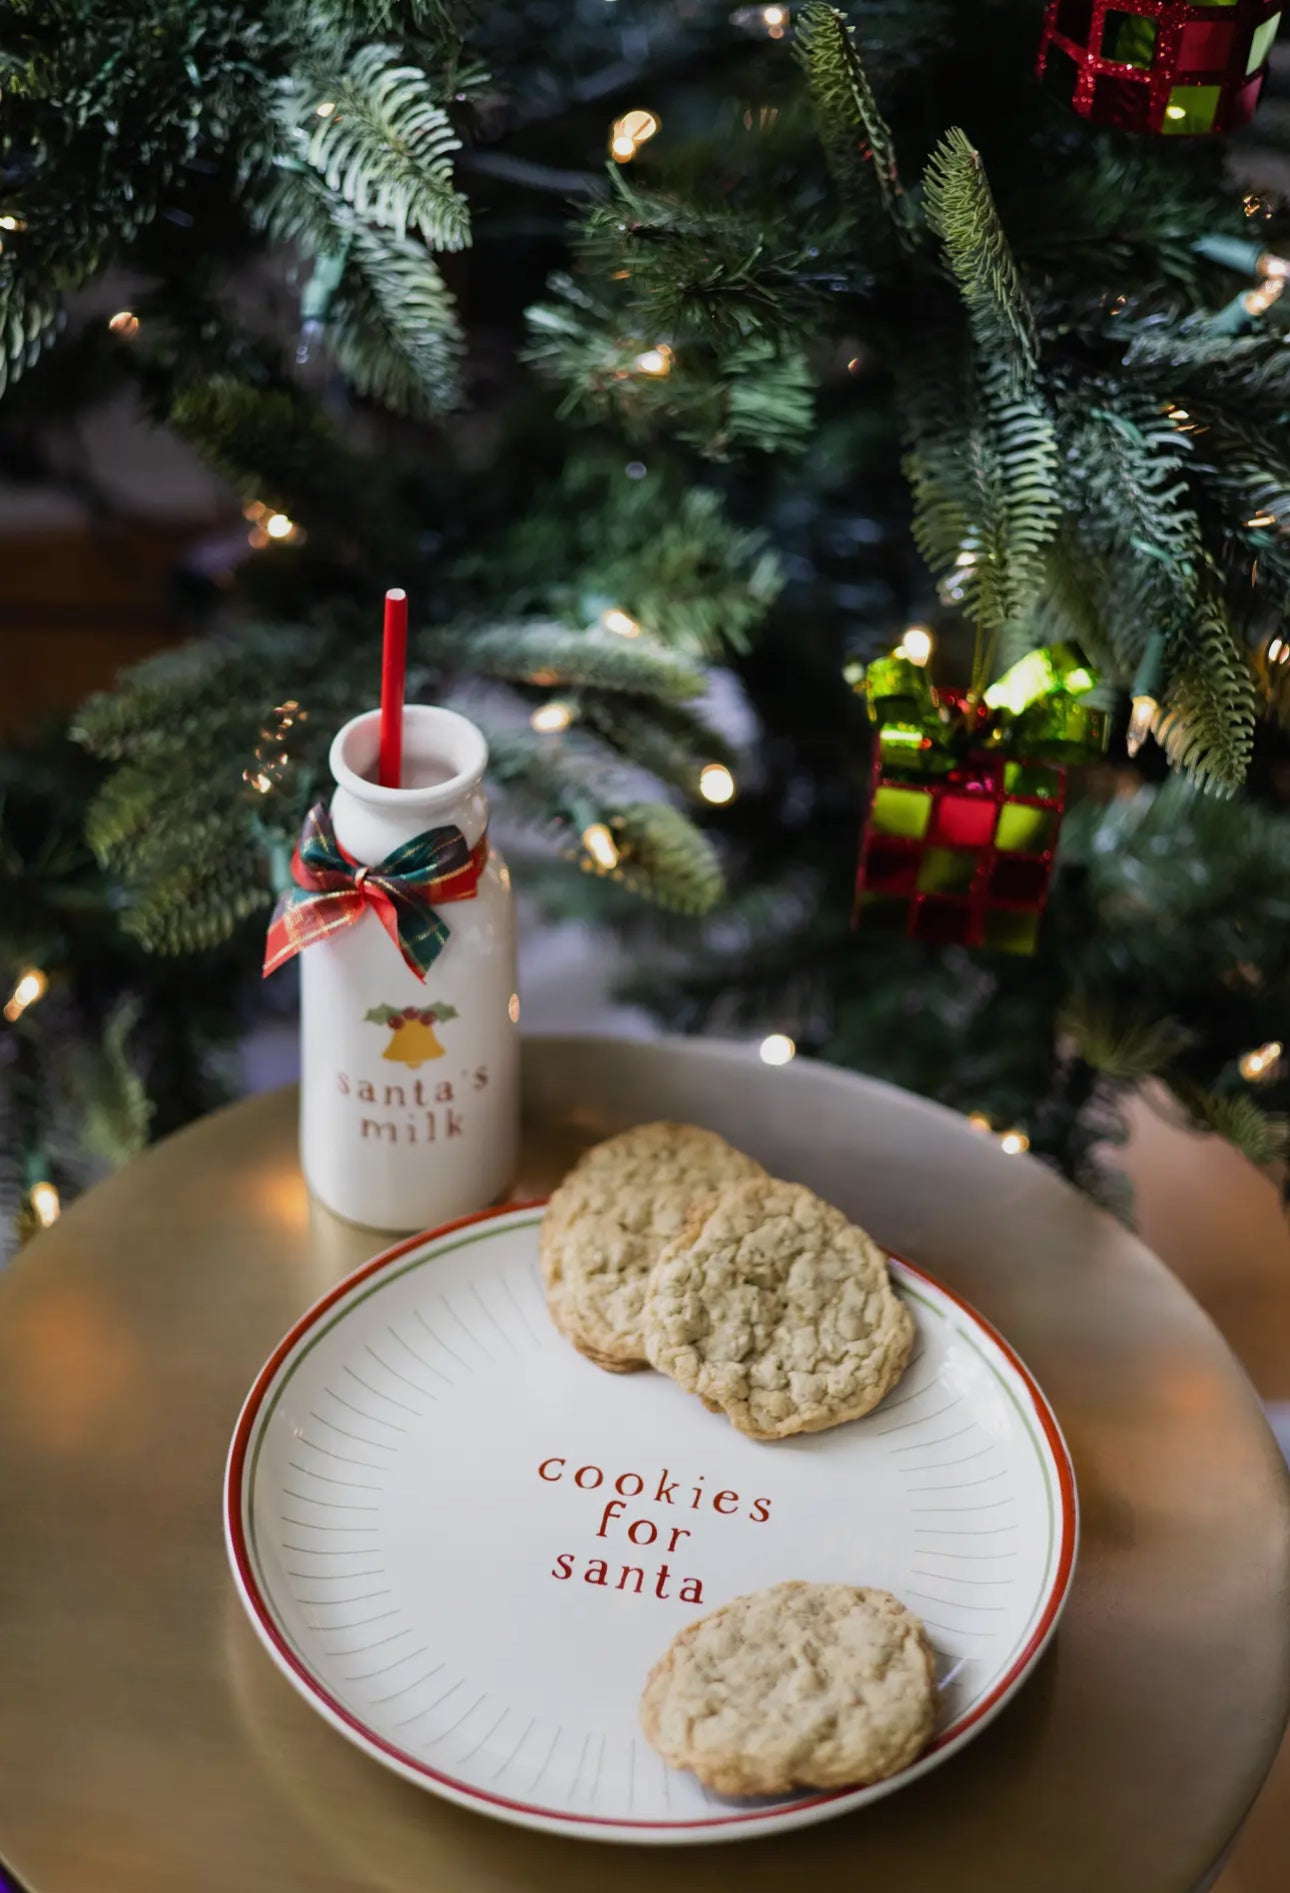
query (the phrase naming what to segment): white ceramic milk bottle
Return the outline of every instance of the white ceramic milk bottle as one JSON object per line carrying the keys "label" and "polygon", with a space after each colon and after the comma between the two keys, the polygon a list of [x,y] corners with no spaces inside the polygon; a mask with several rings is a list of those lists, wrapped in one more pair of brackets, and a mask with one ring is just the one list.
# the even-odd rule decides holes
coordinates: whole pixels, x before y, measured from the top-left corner
{"label": "white ceramic milk bottle", "polygon": [[[513,1180],[518,1154],[519,1007],[516,984],[516,929],[509,871],[486,839],[485,737],[468,719],[446,709],[408,705],[404,713],[402,787],[378,784],[379,711],[359,716],[339,730],[329,756],[336,787],[329,811],[337,845],[354,862],[375,868],[403,845],[445,825],[459,829],[479,871],[470,896],[426,903],[449,929],[446,941],[421,980],[381,919],[381,902],[366,905],[359,918],[306,945],[301,953],[301,1151],[306,1183],[321,1203],[350,1221],[384,1232],[435,1226],[501,1199]],[[382,906],[390,926],[401,901]]]}

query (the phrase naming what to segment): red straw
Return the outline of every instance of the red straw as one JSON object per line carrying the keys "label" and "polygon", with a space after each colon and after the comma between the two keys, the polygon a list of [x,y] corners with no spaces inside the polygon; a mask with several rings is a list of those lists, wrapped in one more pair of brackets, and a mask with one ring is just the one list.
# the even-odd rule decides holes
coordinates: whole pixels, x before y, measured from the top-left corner
{"label": "red straw", "polygon": [[402,588],[387,590],[385,601],[380,725],[379,780],[381,787],[402,787],[403,714],[405,689],[407,630],[407,594]]}

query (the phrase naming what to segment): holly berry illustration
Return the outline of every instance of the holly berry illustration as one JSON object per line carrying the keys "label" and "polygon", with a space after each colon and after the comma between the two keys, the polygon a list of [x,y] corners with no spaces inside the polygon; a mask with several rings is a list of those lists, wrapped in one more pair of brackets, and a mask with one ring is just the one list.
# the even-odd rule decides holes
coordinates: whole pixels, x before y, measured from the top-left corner
{"label": "holly berry illustration", "polygon": [[365,1021],[387,1026],[391,1034],[389,1043],[382,1054],[383,1059],[401,1063],[415,1070],[424,1063],[443,1056],[445,1049],[438,1039],[434,1026],[459,1017],[456,1007],[439,1002],[425,1007],[409,1006],[399,1009],[384,1004],[366,1011]]}

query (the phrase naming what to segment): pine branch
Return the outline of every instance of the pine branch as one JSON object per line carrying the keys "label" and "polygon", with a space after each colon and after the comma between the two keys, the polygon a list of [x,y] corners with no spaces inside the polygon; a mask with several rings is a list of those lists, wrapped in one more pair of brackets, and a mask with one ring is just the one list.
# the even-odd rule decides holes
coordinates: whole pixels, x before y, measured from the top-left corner
{"label": "pine branch", "polygon": [[168,416],[172,425],[231,486],[243,500],[258,500],[308,526],[344,532],[347,539],[359,539],[370,556],[388,555],[401,536],[388,497],[387,485],[351,447],[320,410],[299,390],[290,386],[259,388],[227,375],[187,387],[178,396]]}
{"label": "pine branch", "polygon": [[661,906],[684,914],[701,915],[714,909],[724,892],[724,881],[717,855],[710,840],[679,811],[662,802],[634,802],[619,807],[611,826],[623,854],[624,880]]}
{"label": "pine branch", "polygon": [[725,418],[722,433],[722,450],[729,454],[748,447],[766,453],[805,451],[813,436],[816,416],[815,379],[808,356],[799,348],[778,349],[769,342],[754,338],[727,355],[723,364],[725,388]]}
{"label": "pine branch", "polygon": [[463,664],[482,675],[551,688],[581,685],[663,699],[685,700],[703,693],[703,674],[661,645],[641,639],[625,639],[612,633],[580,632],[547,621],[477,630],[436,631],[429,647],[444,660]]}
{"label": "pine branch", "polygon": [[628,762],[647,771],[651,776],[691,797],[698,793],[701,766],[713,761],[733,768],[736,758],[727,741],[707,726],[699,714],[682,704],[583,689],[574,700],[578,724]]}
{"label": "pine branch", "polygon": [[144,1005],[140,995],[128,992],[116,1002],[106,1020],[100,1044],[78,1062],[77,1087],[82,1118],[81,1135],[86,1152],[117,1167],[140,1153],[147,1144],[154,1109],[146,1087],[130,1056],[129,1043],[143,1017]]}
{"label": "pine branch", "polygon": [[418,242],[385,231],[360,227],[353,232],[352,260],[333,302],[327,337],[342,371],[358,392],[412,417],[432,417],[450,408],[458,398],[460,365],[464,345],[453,300],[431,255]]}
{"label": "pine branch", "polygon": [[1089,575],[1106,586],[1102,616],[1128,682],[1153,629],[1165,634],[1170,665],[1177,661],[1185,631],[1196,609],[1205,552],[1187,480],[1193,451],[1190,440],[1141,398],[1084,381],[1063,394],[1061,408],[1068,443],[1066,464],[1079,506],[1077,532],[1091,558]]}
{"label": "pine branch", "polygon": [[498,542],[462,561],[460,575],[491,598],[499,586],[523,608],[574,623],[594,621],[608,607],[625,611],[652,638],[691,659],[717,658],[724,650],[745,651],[783,582],[780,564],[761,534],[734,526],[717,490],[694,482],[688,468],[674,470],[657,454],[641,477],[625,477],[620,458],[586,450],[571,458],[560,480],[515,510],[514,524]]}
{"label": "pine branch", "polygon": [[339,71],[324,62],[306,63],[283,106],[283,126],[289,142],[357,215],[390,229],[402,240],[415,227],[435,250],[458,250],[469,241],[466,201],[454,187],[452,159],[461,145],[423,70],[399,62],[397,47],[377,43],[359,48]]}
{"label": "pine branch", "polygon": [[951,129],[931,158],[924,179],[924,204],[929,227],[942,240],[945,260],[963,297],[980,359],[995,368],[1006,369],[1014,395],[1032,389],[1038,357],[1038,341],[1034,319],[978,153],[961,130]]}
{"label": "pine branch", "polygon": [[1174,766],[1189,775],[1202,787],[1221,795],[1232,795],[1243,783],[1252,751],[1256,710],[1255,683],[1248,661],[1233,636],[1221,598],[1207,592],[1188,630],[1186,649],[1169,682],[1157,736]]}
{"label": "pine branch", "polygon": [[756,336],[776,346],[762,348],[761,360],[770,360],[781,347],[798,352],[808,329],[819,319],[822,298],[804,278],[809,259],[799,241],[776,244],[762,219],[737,212],[725,203],[692,203],[673,194],[654,193],[630,186],[616,166],[613,175],[614,200],[590,211],[578,242],[584,267],[598,278],[624,280],[630,309],[652,334],[738,345]]}
{"label": "pine branch", "polygon": [[1266,1112],[1248,1095],[1223,1095],[1181,1078],[1168,1079],[1169,1089],[1187,1113],[1195,1127],[1223,1137],[1256,1166],[1267,1166],[1284,1159],[1290,1152],[1290,1119],[1278,1114]]}
{"label": "pine branch", "polygon": [[[693,914],[709,911],[723,894],[723,879],[711,841],[683,815],[664,802],[618,801],[585,770],[580,774],[544,739],[526,732],[489,730],[490,772],[495,780],[517,797],[516,813],[544,809],[543,825],[581,849],[582,831],[595,820],[608,826],[619,853],[619,862],[609,875],[665,908]],[[590,873],[595,865],[584,854],[583,864]]]}
{"label": "pine branch", "polygon": [[900,180],[893,139],[875,99],[849,24],[840,10],[815,2],[805,7],[797,20],[796,50],[803,65],[827,161],[845,206],[863,218],[871,179],[891,226],[904,246],[913,245],[912,221]]}
{"label": "pine branch", "polygon": [[0,396],[34,363],[55,338],[65,319],[61,298],[55,287],[27,280],[12,267],[0,262]]}
{"label": "pine branch", "polygon": [[978,653],[976,687],[988,680],[995,641],[1016,631],[1030,613],[1045,580],[1047,549],[1057,529],[1061,505],[1057,443],[1051,419],[1037,398],[1016,396],[1011,378],[990,366],[979,372],[974,386],[966,388],[947,367],[906,391],[912,448],[905,465],[915,499],[914,536],[935,577],[952,584],[954,597],[985,639]]}
{"label": "pine branch", "polygon": [[1080,1055],[1088,1065],[1105,1076],[1136,1084],[1165,1072],[1191,1041],[1191,1035],[1174,1016],[1161,1017],[1139,1007],[1122,1013],[1114,1012],[1087,993],[1071,993],[1056,1020],[1058,1032],[1073,1037]]}

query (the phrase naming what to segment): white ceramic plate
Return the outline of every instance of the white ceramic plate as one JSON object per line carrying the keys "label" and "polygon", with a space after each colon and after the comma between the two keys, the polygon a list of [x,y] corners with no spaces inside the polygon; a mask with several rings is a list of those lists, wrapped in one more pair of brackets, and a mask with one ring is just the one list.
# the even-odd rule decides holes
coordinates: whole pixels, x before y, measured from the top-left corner
{"label": "white ceramic plate", "polygon": [[[322,1715],[370,1755],[436,1793],[504,1820],[584,1837],[656,1843],[733,1839],[810,1823],[863,1805],[938,1765],[979,1730],[1023,1682],[1052,1633],[1070,1585],[1078,1535],[1070,1458],[1045,1398],[1015,1354],[973,1311],[912,1267],[893,1259],[893,1276],[917,1319],[919,1338],[907,1376],[873,1415],[828,1432],[769,1444],[749,1441],[660,1374],[608,1375],[580,1358],[549,1322],[538,1267],[539,1206],[490,1213],[403,1243],[359,1269],[304,1316],[263,1368],[237,1425],[226,1476],[226,1535],[238,1587],[258,1633],[281,1668]],[[940,1727],[932,1749],[900,1776],[864,1789],[749,1803],[720,1799],[658,1759],[639,1731],[636,1705],[649,1667],[681,1626],[733,1596],[791,1578],[881,1585],[923,1617],[939,1655]]]}

